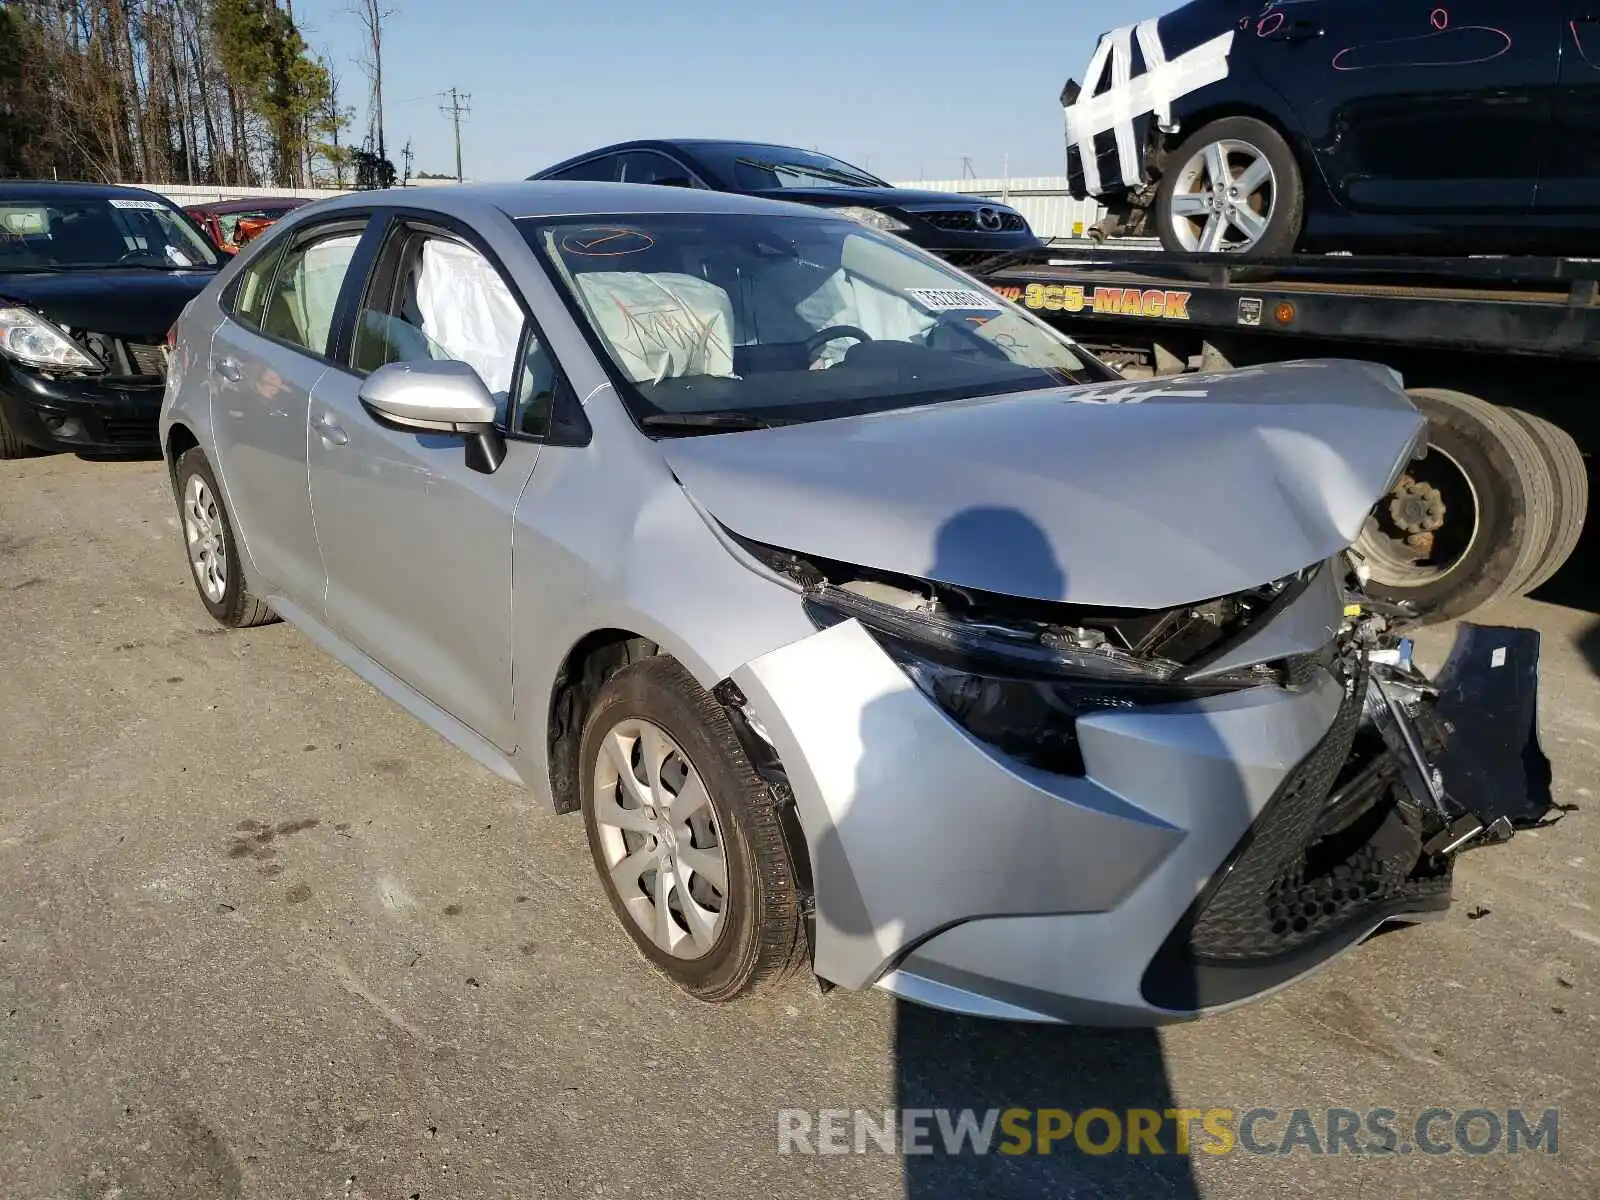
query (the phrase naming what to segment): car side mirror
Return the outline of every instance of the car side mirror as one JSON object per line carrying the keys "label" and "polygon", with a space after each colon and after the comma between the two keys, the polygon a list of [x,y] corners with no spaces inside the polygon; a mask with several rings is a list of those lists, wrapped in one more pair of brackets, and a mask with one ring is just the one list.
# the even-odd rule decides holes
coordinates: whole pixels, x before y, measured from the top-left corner
{"label": "car side mirror", "polygon": [[371,372],[357,393],[365,408],[380,422],[396,429],[465,435],[467,467],[488,474],[497,470],[505,458],[505,440],[495,425],[497,410],[495,400],[475,370],[465,362],[444,360],[388,363]]}

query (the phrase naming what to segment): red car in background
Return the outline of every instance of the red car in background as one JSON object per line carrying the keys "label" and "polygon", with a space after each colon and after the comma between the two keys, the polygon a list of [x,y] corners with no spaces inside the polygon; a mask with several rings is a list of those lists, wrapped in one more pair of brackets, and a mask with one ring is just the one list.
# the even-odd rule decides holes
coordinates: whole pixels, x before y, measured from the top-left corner
{"label": "red car in background", "polygon": [[253,197],[186,206],[184,211],[197,222],[214,243],[225,252],[233,253],[289,212],[309,201],[292,197]]}

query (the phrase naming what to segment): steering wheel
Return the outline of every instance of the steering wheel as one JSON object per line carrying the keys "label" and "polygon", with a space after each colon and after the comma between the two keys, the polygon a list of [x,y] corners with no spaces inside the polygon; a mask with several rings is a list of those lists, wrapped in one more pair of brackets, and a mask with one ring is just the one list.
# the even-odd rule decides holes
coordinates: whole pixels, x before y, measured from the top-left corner
{"label": "steering wheel", "polygon": [[863,343],[870,343],[875,339],[858,327],[850,325],[835,325],[820,330],[813,334],[806,340],[805,347],[808,361],[814,358],[821,349],[830,342],[843,338],[850,338]]}

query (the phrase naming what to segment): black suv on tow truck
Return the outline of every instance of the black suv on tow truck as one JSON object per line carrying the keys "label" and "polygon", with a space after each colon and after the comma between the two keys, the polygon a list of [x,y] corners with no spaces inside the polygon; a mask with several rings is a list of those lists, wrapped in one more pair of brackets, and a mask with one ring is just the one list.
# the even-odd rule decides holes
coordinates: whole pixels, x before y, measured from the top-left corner
{"label": "black suv on tow truck", "polygon": [[222,258],[184,212],[163,197],[140,189],[77,183],[0,183],[0,459],[19,457],[28,449],[138,455],[158,451],[157,420],[165,382],[165,339],[182,308],[211,280]]}

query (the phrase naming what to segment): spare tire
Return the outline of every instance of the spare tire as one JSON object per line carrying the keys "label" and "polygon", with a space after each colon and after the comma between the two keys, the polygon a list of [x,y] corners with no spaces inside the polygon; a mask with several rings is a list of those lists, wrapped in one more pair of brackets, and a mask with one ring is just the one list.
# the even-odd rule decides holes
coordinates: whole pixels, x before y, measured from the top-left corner
{"label": "spare tire", "polygon": [[1408,394],[1429,422],[1429,447],[1425,457],[1409,466],[1392,492],[1375,509],[1355,547],[1372,571],[1367,591],[1380,599],[1409,602],[1428,621],[1450,620],[1520,590],[1538,572],[1551,539],[1556,487],[1554,474],[1530,431],[1512,415],[1475,396],[1440,388],[1414,388]]}

